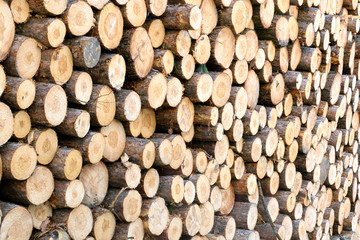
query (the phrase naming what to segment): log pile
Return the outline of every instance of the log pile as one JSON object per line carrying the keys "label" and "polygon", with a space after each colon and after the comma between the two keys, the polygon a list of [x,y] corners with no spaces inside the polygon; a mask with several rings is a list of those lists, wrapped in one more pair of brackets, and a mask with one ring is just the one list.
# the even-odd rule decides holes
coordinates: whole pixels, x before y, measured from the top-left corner
{"label": "log pile", "polygon": [[357,0],[86,0],[0,0],[0,239],[78,240],[103,239],[250,239],[313,240],[360,239],[360,168],[359,163],[360,123],[360,35],[360,6]]}

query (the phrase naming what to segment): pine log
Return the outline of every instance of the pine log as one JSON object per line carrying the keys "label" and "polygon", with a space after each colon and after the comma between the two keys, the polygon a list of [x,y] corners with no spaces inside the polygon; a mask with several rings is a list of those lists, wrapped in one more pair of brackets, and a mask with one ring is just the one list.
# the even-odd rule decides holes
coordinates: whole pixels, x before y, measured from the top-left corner
{"label": "pine log", "polygon": [[[124,23],[123,20],[123,16],[118,6],[111,2],[105,5],[100,11],[95,13],[95,26],[93,30],[91,35],[97,38],[103,47],[107,49],[112,50],[118,47],[122,38],[123,32],[123,27]],[[93,55],[94,61],[98,55]]]}
{"label": "pine log", "polygon": [[169,212],[168,210],[164,199],[160,197],[157,197],[153,199],[147,199],[143,201],[143,203],[140,215],[144,222],[144,225],[145,231],[148,235],[149,234],[157,236],[161,234],[165,229],[167,225],[169,218]]}
{"label": "pine log", "polygon": [[141,195],[145,197],[152,198],[155,196],[158,190],[160,181],[160,178],[157,170],[153,168],[147,170],[147,172],[141,175],[141,182],[139,188],[138,188]]}
{"label": "pine log", "polygon": [[123,223],[119,222],[116,224],[114,236],[112,236],[116,239],[126,239],[130,238],[139,239],[143,239],[145,234],[144,230],[143,221],[139,218],[136,219],[136,220],[130,223]]}
{"label": "pine log", "polygon": [[2,195],[6,198],[12,201],[21,202],[21,203],[38,205],[43,203],[47,201],[51,196],[54,190],[54,179],[53,175],[49,169],[43,166],[37,166],[30,177],[26,180],[22,181],[14,180],[5,181],[2,183],[7,185],[6,189],[2,186],[0,190]]}
{"label": "pine log", "polygon": [[172,214],[176,214],[180,216],[181,216],[183,223],[183,235],[192,236],[193,236],[199,232],[201,225],[201,210],[198,204],[191,204],[193,205],[186,206],[182,206],[174,208],[170,208],[171,215]]}
{"label": "pine log", "polygon": [[32,121],[36,123],[51,126],[58,126],[64,119],[66,115],[67,104],[67,100],[65,92],[60,86],[52,84],[42,83],[36,83],[36,93],[34,103],[29,109],[28,112],[31,117]]}
{"label": "pine log", "polygon": [[172,51],[163,49],[155,49],[154,52],[154,56],[153,69],[155,69],[161,72],[166,75],[168,75],[173,71],[174,67],[174,55]]}
{"label": "pine log", "polygon": [[[257,219],[258,211],[256,204],[251,203],[239,202],[235,202],[233,210],[230,214],[230,215],[234,217],[236,223],[236,227],[239,228],[253,230],[255,227]],[[236,238],[236,233],[235,236]]]}
{"label": "pine log", "polygon": [[90,114],[86,111],[72,108],[68,108],[66,116],[63,122],[58,126],[56,128],[57,131],[62,133],[63,134],[80,138],[83,138],[88,132],[90,128]]}
{"label": "pine log", "polygon": [[116,226],[116,221],[115,217],[113,213],[107,209],[101,207],[97,207],[97,208],[92,209],[92,212],[94,220],[93,227],[92,231],[90,235],[94,236],[95,239],[112,239],[114,235]]}
{"label": "pine log", "polygon": [[84,161],[86,163],[90,163],[94,164],[98,162],[102,159],[104,152],[105,144],[105,140],[104,136],[100,133],[98,132],[94,132],[90,131],[85,137],[81,139],[79,138],[60,138],[60,145],[78,149],[81,153]]}
{"label": "pine log", "polygon": [[66,27],[63,21],[59,19],[53,18],[30,18],[27,22],[23,24],[16,29],[18,34],[34,38],[42,44],[48,47],[56,48],[61,45],[64,40],[66,32]]}
{"label": "pine log", "polygon": [[73,180],[78,177],[81,171],[82,167],[82,158],[81,153],[77,150],[72,148],[62,147],[56,151],[54,158],[50,164],[48,166],[56,178],[69,180]]}
{"label": "pine log", "polygon": [[14,136],[19,139],[24,138],[28,135],[31,129],[31,120],[29,114],[25,111],[22,110],[15,113],[14,114]]}
{"label": "pine log", "polygon": [[43,204],[37,205],[30,204],[28,207],[28,211],[31,213],[34,228],[40,230],[48,227],[49,223],[50,223],[49,218],[53,216],[52,215],[53,210],[48,201]]}
{"label": "pine log", "polygon": [[1,15],[3,16],[4,22],[2,30],[2,35],[3,33],[4,37],[0,42],[0,50],[1,48],[0,55],[0,61],[3,61],[8,55],[12,47],[14,39],[15,33],[15,28],[14,19],[11,11],[9,6],[6,1],[1,1]]}
{"label": "pine log", "polygon": [[14,22],[18,24],[27,22],[31,16],[30,11],[30,7],[28,2],[23,0],[13,0],[8,2],[11,12],[13,16]]}
{"label": "pine log", "polygon": [[28,144],[16,143],[9,142],[4,145],[0,149],[2,165],[2,178],[4,179],[27,180],[33,173],[37,164],[37,156],[34,148]]}
{"label": "pine log", "polygon": [[87,164],[83,167],[79,177],[79,180],[83,183],[85,191],[85,195],[82,203],[90,207],[94,207],[100,205],[103,201],[107,193],[108,188],[109,176],[108,171],[104,163],[100,162],[94,164]]}
{"label": "pine log", "polygon": [[93,11],[91,7],[86,1],[78,0],[72,0],[74,1],[69,1],[67,8],[62,18],[67,28],[67,32],[72,35],[76,36],[80,36],[84,35],[88,32],[89,32],[91,28],[93,25],[93,15],[94,17]]}
{"label": "pine log", "polygon": [[195,73],[184,85],[185,90],[184,92],[185,96],[189,97],[192,102],[195,103],[201,103],[205,102],[211,97],[213,88],[213,81],[210,75],[205,73]]}
{"label": "pine log", "polygon": [[61,225],[65,224],[67,231],[72,239],[85,239],[85,237],[89,235],[92,230],[93,226],[93,216],[90,208],[84,205],[81,205],[76,208],[72,209],[61,209],[54,211],[53,216],[51,219],[55,225]]}
{"label": "pine log", "polygon": [[38,43],[35,39],[27,37],[20,35],[15,35],[14,41],[11,47],[10,52],[8,57],[4,63],[4,66],[8,74],[11,75],[29,79],[33,77],[39,69],[41,57],[41,51],[40,47]]}
{"label": "pine log", "polygon": [[63,85],[69,102],[77,104],[85,105],[89,102],[91,95],[93,87],[93,82],[91,77],[87,72],[75,71],[74,71],[71,76],[68,82],[64,85]]}
{"label": "pine log", "polygon": [[[1,230],[1,237],[5,236],[3,237],[18,239],[30,239],[33,227],[32,217],[28,210],[21,206],[14,204],[0,201],[0,208],[2,212],[2,218],[0,230]],[[21,227],[21,231],[15,231],[12,229],[19,229],[19,225]]]}
{"label": "pine log", "polygon": [[76,179],[76,180],[69,181],[61,180],[55,180],[55,186],[54,191],[50,199],[49,198],[49,203],[53,209],[61,208],[74,208],[78,207],[81,203],[84,197],[85,193],[84,185],[81,181]]}
{"label": "pine log", "polygon": [[42,51],[41,56],[41,60],[39,68],[38,76],[38,80],[40,81],[54,83],[61,85],[67,82],[70,78],[72,74],[73,68],[73,57],[69,47],[67,46],[61,46],[55,49],[49,49]]}
{"label": "pine log", "polygon": [[230,28],[228,27],[218,27],[209,35],[211,46],[211,53],[210,62],[211,64],[219,67],[225,69],[229,67],[232,61],[233,57],[235,53],[235,38]]}
{"label": "pine log", "polygon": [[128,187],[132,189],[136,188],[140,183],[141,175],[141,170],[139,166],[139,165],[131,163],[131,162],[122,163],[118,161],[113,163],[107,164],[107,167],[109,175],[109,185],[113,187],[121,188],[124,187]]}
{"label": "pine log", "polygon": [[131,0],[133,1],[129,1],[124,5],[120,6],[121,11],[124,19],[124,25],[127,27],[138,27],[144,24],[147,14],[147,10],[145,0]]}
{"label": "pine log", "polygon": [[238,34],[242,32],[249,24],[252,17],[253,12],[252,5],[250,1],[241,1],[243,2],[232,1],[232,2],[228,8],[221,9],[219,12],[219,18],[218,22],[220,26],[231,26],[235,34]]}
{"label": "pine log", "polygon": [[[146,77],[151,70],[153,64],[154,56],[154,52],[151,43],[151,41],[145,29],[141,27],[138,28],[128,29],[124,31],[122,39],[118,48],[117,49],[120,54],[128,61],[126,65],[126,72],[127,76],[131,77],[135,77],[142,78]],[[138,4],[137,2],[142,2],[145,0],[135,0],[125,6]],[[138,11],[141,14],[142,9],[140,4]],[[146,5],[145,7],[145,14],[146,12]],[[138,20],[141,21],[141,19]]]}

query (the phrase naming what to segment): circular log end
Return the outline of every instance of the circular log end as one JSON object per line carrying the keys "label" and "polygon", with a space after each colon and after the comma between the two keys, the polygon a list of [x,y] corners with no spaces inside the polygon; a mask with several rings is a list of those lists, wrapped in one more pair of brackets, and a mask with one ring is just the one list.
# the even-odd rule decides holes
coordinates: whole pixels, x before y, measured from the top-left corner
{"label": "circular log end", "polygon": [[41,59],[41,51],[39,43],[34,39],[30,38],[26,38],[21,44],[16,54],[16,69],[20,77],[28,79],[31,79],[35,75],[39,68]]}
{"label": "circular log end", "polygon": [[200,8],[197,6],[195,6],[191,8],[190,13],[189,20],[191,27],[195,30],[196,30],[200,29],[202,20],[202,16]]}
{"label": "circular log end", "polygon": [[15,25],[14,21],[13,16],[9,7],[9,6],[6,1],[1,1],[0,4],[0,10],[1,8],[0,15],[1,19],[3,19],[1,26],[1,36],[4,36],[3,37],[0,42],[0,61],[3,61],[7,56],[10,51],[14,39],[15,31]]}
{"label": "circular log end", "polygon": [[[143,78],[147,76],[151,70],[153,65],[154,57],[154,51],[151,42],[150,38],[145,29],[140,27],[136,29],[131,38],[130,47],[129,51],[132,59],[134,59],[134,66],[136,74],[141,78]],[[138,1],[132,1],[133,3]],[[146,11],[146,5],[145,7],[145,13]]]}
{"label": "circular log end", "polygon": [[167,89],[166,100],[170,107],[176,107],[180,102],[183,95],[184,88],[181,82],[178,78],[174,77],[173,77],[169,79],[167,85]]}
{"label": "circular log end", "polygon": [[54,80],[57,84],[61,85],[67,82],[70,78],[72,74],[73,70],[73,57],[69,47],[65,46],[60,46],[53,51],[52,56],[50,62],[50,69],[51,75]]}
{"label": "circular log end", "polygon": [[81,171],[82,167],[82,158],[81,154],[78,150],[74,149],[71,151],[70,151],[66,157],[64,165],[64,174],[67,180],[73,180],[78,177]]}
{"label": "circular log end", "polygon": [[[160,47],[164,40],[165,34],[165,28],[163,23],[160,19],[156,19],[152,21],[148,29],[148,33],[152,44],[153,48],[158,48]],[[157,2],[159,2],[158,0]]]}
{"label": "circular log end", "polygon": [[[17,180],[25,180],[29,178],[33,173],[36,167],[37,161],[37,156],[34,148],[31,146],[27,144],[23,144],[18,147],[14,152],[11,159],[10,168],[12,177]],[[6,144],[5,147],[6,149]]]}
{"label": "circular log end", "polygon": [[153,168],[150,168],[145,174],[143,184],[143,188],[145,193],[147,197],[151,198],[155,196],[158,190],[159,185],[160,181],[159,175],[157,170]]}
{"label": "circular log end", "polygon": [[90,162],[90,163],[95,164],[101,160],[103,156],[105,147],[105,139],[102,133],[95,133],[91,138],[91,140],[89,144],[87,156]]}
{"label": "circular log end", "polygon": [[83,1],[79,1],[70,5],[68,11],[67,10],[66,20],[69,31],[69,32],[75,36],[82,36],[89,32],[91,28],[93,25],[93,11],[91,7],[87,2]]}
{"label": "circular log end", "polygon": [[116,225],[116,221],[115,217],[113,213],[109,211],[106,211],[99,216],[98,216],[94,222],[93,231],[95,239],[110,239],[113,237],[115,230]]}
{"label": "circular log end", "polygon": [[194,117],[194,106],[190,99],[188,97],[184,97],[177,108],[177,121],[179,125],[180,129],[180,130],[185,132],[189,131],[192,125],[193,125]]}
{"label": "circular log end", "polygon": [[51,47],[55,48],[57,47],[64,41],[66,33],[66,27],[64,23],[64,22],[59,19],[54,19],[48,26],[47,31],[47,35],[48,41]]}
{"label": "circular log end", "polygon": [[159,235],[166,229],[169,217],[169,213],[164,199],[160,197],[158,197],[154,200],[153,200],[147,215],[148,217],[147,222],[147,226],[150,233],[158,236]]}
{"label": "circular log end", "polygon": [[91,231],[93,227],[93,218],[91,210],[87,206],[83,205],[80,205],[80,206],[72,210],[68,218],[67,223],[67,229],[70,236],[74,239],[85,239],[88,234],[90,234]]}
{"label": "circular log end", "polygon": [[66,206],[70,208],[74,208],[78,207],[81,203],[84,197],[85,193],[85,191],[83,183],[79,180],[76,179],[76,180],[71,181],[68,186],[65,193],[65,200]]}
{"label": "circular log end", "polygon": [[189,205],[193,203],[195,199],[196,195],[196,188],[194,184],[190,181],[185,181],[184,190],[184,199],[183,199],[185,203]]}
{"label": "circular log end", "polygon": [[147,16],[147,9],[146,4],[144,0],[131,0],[133,1],[129,1],[127,5],[126,3],[126,17],[128,22],[134,27],[138,27],[144,24],[145,21]]}
{"label": "circular log end", "polygon": [[27,136],[31,129],[31,120],[29,114],[25,111],[18,111],[18,112],[14,114],[14,136],[17,138],[24,138]]}
{"label": "circular log end", "polygon": [[99,37],[102,44],[105,48],[110,50],[116,48],[119,44],[123,34],[123,17],[121,12],[119,8],[111,2],[104,6],[99,15],[97,25]]}
{"label": "circular log end", "polygon": [[38,166],[34,171],[32,175],[27,179],[26,184],[26,196],[30,203],[37,205],[41,204],[47,201],[51,196],[54,190],[54,178],[52,172],[47,168],[42,166]]}
{"label": "circular log end", "polygon": [[25,208],[20,206],[16,206],[7,213],[2,220],[0,229],[3,236],[6,236],[7,238],[20,239],[29,239],[31,236],[33,225],[32,218],[29,212]]}
{"label": "circular log end", "polygon": [[247,225],[249,230],[253,230],[255,228],[258,216],[258,212],[257,205],[255,204],[251,204],[248,211],[247,216]]}

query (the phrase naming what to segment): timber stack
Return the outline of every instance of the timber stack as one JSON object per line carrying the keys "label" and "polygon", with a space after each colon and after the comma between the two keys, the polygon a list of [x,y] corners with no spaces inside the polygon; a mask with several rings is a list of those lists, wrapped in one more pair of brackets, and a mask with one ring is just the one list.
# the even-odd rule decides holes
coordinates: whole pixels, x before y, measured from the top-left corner
{"label": "timber stack", "polygon": [[0,1],[0,239],[76,240],[137,239],[208,239],[323,240],[360,239],[360,167],[359,162],[360,124],[360,34],[360,6],[358,0],[9,0]]}

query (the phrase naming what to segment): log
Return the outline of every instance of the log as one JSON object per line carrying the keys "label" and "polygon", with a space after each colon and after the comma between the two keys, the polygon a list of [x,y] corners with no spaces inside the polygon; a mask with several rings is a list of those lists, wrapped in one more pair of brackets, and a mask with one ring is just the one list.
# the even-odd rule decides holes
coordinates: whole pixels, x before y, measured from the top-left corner
{"label": "log", "polygon": [[[124,30],[122,40],[117,50],[124,58],[129,60],[126,66],[126,72],[129,77],[135,77],[142,78],[146,77],[151,70],[153,64],[154,56],[154,52],[151,43],[151,41],[145,29],[141,27]],[[136,0],[125,6],[132,5],[138,5],[139,8],[138,11],[141,15],[142,9],[142,4],[138,3],[143,1],[143,0]],[[133,49],[137,49],[136,53]],[[145,7],[145,14],[146,12],[146,5]],[[124,21],[126,24],[126,17]],[[141,18],[138,19],[141,21]],[[140,48],[137,47],[140,46]]]}
{"label": "log", "polygon": [[53,210],[48,201],[43,204],[37,205],[30,204],[28,208],[28,210],[30,213],[31,214],[34,228],[40,230],[46,228],[50,222],[49,220],[52,216],[52,212]]}
{"label": "log", "polygon": [[4,63],[4,66],[8,74],[11,75],[29,79],[34,77],[39,68],[40,64],[41,56],[41,50],[38,43],[35,39],[28,37],[20,35],[15,35],[14,41],[11,47],[9,55]]}
{"label": "log", "polygon": [[125,239],[130,238],[139,239],[143,239],[144,237],[145,232],[144,231],[143,221],[139,218],[136,219],[136,220],[130,223],[123,223],[119,222],[116,224],[115,231],[113,237],[117,239]]}
{"label": "log", "polygon": [[[21,206],[14,204],[0,201],[0,208],[2,212],[2,220],[0,229],[1,229],[2,236],[7,236],[5,237],[11,238],[30,239],[33,227],[32,217],[28,210]],[[12,229],[20,227],[18,226],[21,221],[21,231],[13,231]]]}
{"label": "log", "polygon": [[228,68],[230,65],[232,60],[235,53],[235,38],[230,28],[228,27],[219,27],[215,29],[214,29],[210,35],[209,36],[210,41],[211,45],[211,53],[210,60],[211,64],[224,69]]}
{"label": "log", "polygon": [[174,66],[173,75],[181,79],[185,80],[189,80],[192,76],[194,73],[195,69],[195,65],[196,63],[194,57],[190,54],[188,54],[183,57],[179,59],[175,59]]}
{"label": "log", "polygon": [[101,160],[103,156],[105,147],[105,140],[104,135],[98,132],[94,132],[90,131],[84,138],[61,138],[60,141],[60,145],[69,147],[77,149],[81,152],[82,156],[83,159],[85,163],[90,163],[95,164]]}
{"label": "log", "polygon": [[12,15],[12,13],[9,6],[5,1],[1,1],[1,14],[4,18],[4,22],[3,26],[2,33],[5,37],[0,42],[0,49],[2,49],[0,52],[0,61],[3,61],[8,55],[12,47],[14,39],[15,33],[15,28],[14,19]]}
{"label": "log", "polygon": [[171,107],[175,107],[180,103],[183,96],[183,93],[184,89],[183,85],[179,79],[175,77],[168,77],[167,80],[167,86],[166,103],[163,103],[168,105]]}
{"label": "log", "polygon": [[200,7],[201,11],[202,18],[201,27],[201,32],[204,34],[209,34],[213,31],[217,24],[218,20],[218,14],[214,0],[203,0]]}
{"label": "log", "polygon": [[183,235],[192,236],[193,236],[199,232],[201,225],[201,210],[198,204],[191,204],[193,205],[186,206],[182,206],[174,208],[170,208],[170,212],[173,216],[175,214],[180,215],[183,223],[183,230],[182,228]]}
{"label": "log", "polygon": [[54,83],[61,85],[67,82],[70,78],[72,74],[73,68],[73,58],[71,50],[68,46],[61,46],[55,49],[48,49],[41,52],[41,60],[38,73],[38,80],[40,81]]}
{"label": "log", "polygon": [[43,203],[47,201],[51,196],[54,190],[54,178],[52,172],[47,168],[43,166],[39,166],[35,168],[32,174],[28,179],[23,181],[15,180],[4,181],[3,184],[7,185],[6,189],[3,187],[0,189],[2,196],[12,201],[21,202],[21,203],[38,205]]}
{"label": "log", "polygon": [[93,216],[90,208],[84,205],[81,205],[76,208],[72,209],[60,209],[54,212],[52,219],[51,217],[52,222],[56,225],[61,225],[65,223],[67,231],[72,239],[83,239],[91,233],[93,226]]}
{"label": "log", "polygon": [[89,70],[89,74],[90,74],[95,83],[107,85],[116,90],[120,90],[124,84],[126,71],[126,64],[124,59],[122,55],[116,54],[101,54],[99,61],[94,67]]}
{"label": "log", "polygon": [[210,75],[205,73],[194,73],[194,74],[188,81],[184,83],[184,95],[188,97],[194,103],[203,103],[210,99],[211,95],[212,95],[213,85],[213,81]]}
{"label": "log", "polygon": [[[194,106],[190,99],[186,97],[184,97],[176,108],[170,109],[165,109],[157,112],[156,118],[157,126],[163,129],[173,128],[176,131],[180,130],[185,132],[189,131],[193,123],[194,119]],[[170,122],[170,125],[167,124]]]}
{"label": "log", "polygon": [[21,110],[22,109],[26,109],[33,103],[35,96],[36,87],[35,86],[35,82],[31,79],[27,79],[15,77],[6,77],[6,81],[7,87],[4,89],[2,97],[12,108]]}
{"label": "log", "polygon": [[155,69],[161,72],[166,75],[168,75],[173,71],[174,67],[174,54],[169,50],[159,49],[155,49],[154,52],[154,56],[153,69]]}
{"label": "log", "polygon": [[29,114],[25,111],[22,110],[15,113],[14,114],[14,136],[19,139],[24,138],[28,135],[31,129],[31,120]]}
{"label": "log", "polygon": [[[234,217],[236,223],[236,227],[239,228],[245,229],[252,230],[254,229],[256,224],[258,212],[256,205],[256,204],[251,203],[239,202],[235,202],[233,210],[233,211],[229,214]],[[235,236],[236,238],[236,234],[235,232]]]}
{"label": "log", "polygon": [[75,0],[73,1],[69,1],[66,11],[65,11],[62,19],[66,25],[67,29],[67,33],[68,33],[75,36],[82,36],[89,32],[91,28],[93,25],[93,18],[94,14],[92,9],[90,5],[85,1],[79,0]]}
{"label": "log", "polygon": [[85,193],[85,191],[83,183],[79,180],[76,179],[71,181],[61,180],[55,180],[55,185],[54,191],[49,201],[50,206],[55,209],[62,208],[74,208],[78,207],[81,203],[84,197]]}
{"label": "log", "polygon": [[218,24],[221,26],[231,26],[231,27],[235,34],[238,34],[242,32],[249,24],[252,17],[253,11],[250,1],[243,1],[241,2],[233,1],[230,5],[229,7],[220,10],[218,18],[219,16]]}
{"label": "log", "polygon": [[48,47],[56,48],[61,45],[65,38],[66,32],[66,28],[65,24],[62,20],[54,18],[30,18],[28,21],[17,28],[17,34],[18,34],[36,39],[40,43]]}
{"label": "log", "polygon": [[92,208],[93,219],[94,217],[93,229],[90,235],[94,236],[95,239],[102,238],[106,239],[110,239],[114,236],[116,225],[116,221],[115,217],[113,213],[107,209],[101,208],[102,207],[98,207],[93,209]]}
{"label": "log", "polygon": [[2,165],[2,178],[4,179],[25,180],[29,178],[33,173],[36,167],[37,163],[37,157],[35,149],[31,146],[27,144],[9,142],[4,145],[0,149]]}
{"label": "log", "polygon": [[30,11],[29,3],[27,1],[19,0],[11,0],[13,1],[9,1],[8,3],[10,7],[11,12],[13,16],[14,22],[18,24],[23,23],[24,23],[29,20],[30,16],[31,18]]}
{"label": "log", "polygon": [[108,170],[109,176],[109,185],[112,187],[122,188],[123,187],[128,187],[132,189],[136,188],[140,183],[141,177],[141,170],[139,166],[139,165],[131,163],[131,162],[122,163],[118,161],[117,162],[111,163],[106,165]]}
{"label": "log", "polygon": [[165,28],[169,29],[190,30],[198,30],[201,26],[202,19],[202,15],[201,11],[199,7],[194,5],[168,5],[164,13],[161,17],[162,22],[163,21]]}
{"label": "log", "polygon": [[164,102],[166,97],[167,89],[167,82],[165,76],[161,73],[157,71],[153,70],[144,80],[132,81],[127,83],[124,87],[126,89],[133,90],[139,94],[141,98],[141,102],[142,106],[151,108],[156,109],[160,107]]}
{"label": "log", "polygon": [[68,82],[64,85],[63,86],[67,96],[69,102],[77,104],[86,105],[90,100],[92,92],[93,86],[93,82],[91,76],[86,72],[77,71],[73,71],[73,72]]}
{"label": "log", "polygon": [[160,197],[157,197],[153,199],[147,199],[143,201],[142,209],[140,215],[143,220],[144,224],[145,231],[148,235],[149,234],[157,236],[161,234],[165,229],[167,225],[169,218],[169,212],[168,210],[164,199]]}
{"label": "log", "polygon": [[[105,5],[100,11],[95,13],[96,23],[91,35],[96,36],[96,37],[104,48],[112,50],[118,47],[122,38],[123,32],[123,27],[124,23],[123,20],[123,16],[119,8],[111,2]],[[92,55],[93,61],[97,60],[96,59],[96,55]],[[93,45],[96,46],[98,45]]]}
{"label": "log", "polygon": [[57,150],[54,156],[54,158],[48,166],[56,178],[69,180],[73,180],[78,177],[81,171],[82,167],[82,157],[80,151],[77,150],[72,148],[62,147]]}
{"label": "log", "polygon": [[58,126],[56,128],[57,131],[62,133],[63,134],[75,137],[82,138],[87,134],[90,128],[90,115],[87,111],[78,109],[70,108],[68,108],[67,111],[66,116],[63,122]]}
{"label": "log", "polygon": [[147,10],[145,0],[136,0],[132,1],[128,1],[125,5],[123,3],[120,7],[124,20],[124,25],[127,27],[137,27],[141,26],[145,22],[147,14]]}
{"label": "log", "polygon": [[107,193],[108,184],[109,176],[108,171],[104,163],[100,162],[94,164],[87,164],[83,167],[79,177],[79,180],[83,183],[85,191],[85,195],[82,203],[90,207],[94,207],[100,205],[103,201]]}

